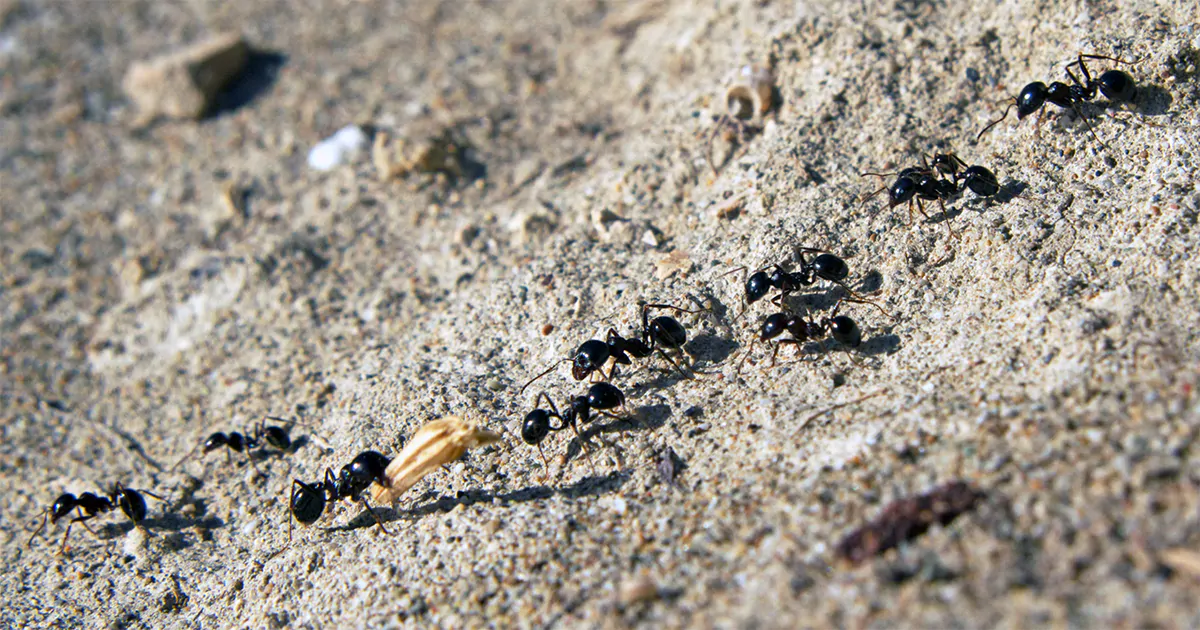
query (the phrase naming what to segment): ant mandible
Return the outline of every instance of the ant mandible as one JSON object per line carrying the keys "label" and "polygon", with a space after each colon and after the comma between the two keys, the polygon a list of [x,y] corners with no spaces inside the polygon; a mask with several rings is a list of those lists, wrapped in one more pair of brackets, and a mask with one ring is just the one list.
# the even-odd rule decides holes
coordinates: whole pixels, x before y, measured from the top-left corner
{"label": "ant mandible", "polygon": [[[625,406],[625,394],[614,385],[604,382],[591,384],[587,396],[581,395],[569,400],[565,406],[566,412],[561,414],[546,392],[541,392],[535,400],[535,409],[527,414],[522,424],[521,435],[523,441],[538,448],[547,470],[549,466],[541,444],[551,432],[557,432],[570,426],[580,441],[581,446],[586,449],[587,447],[578,429],[578,424],[587,424],[593,420],[592,411],[616,418],[620,417],[607,411]],[[548,410],[539,406],[543,398],[548,406]],[[557,426],[551,422],[552,417],[559,420]]]}
{"label": "ant mandible", "polygon": [[[677,350],[682,353],[682,348],[687,340],[687,332],[683,325],[673,317],[663,315],[650,319],[649,312],[655,309],[669,309],[681,313],[696,313],[702,310],[690,310],[666,304],[644,304],[641,308],[642,327],[635,338],[622,337],[615,328],[609,328],[605,341],[594,339],[582,343],[572,358],[560,360],[524,384],[519,392],[519,396],[533,383],[553,371],[558,363],[572,363],[572,377],[578,382],[597,372],[607,380],[611,380],[618,365],[632,365],[632,358],[644,358],[656,351],[687,379],[687,374],[665,353],[664,348]],[[614,363],[607,376],[603,374],[603,367],[611,357]]]}
{"label": "ant mandible", "polygon": [[[264,421],[260,421],[252,431],[245,434],[234,431],[229,433],[219,432],[213,433],[203,442],[178,461],[170,470],[174,470],[202,449],[203,454],[207,454],[224,446],[234,452],[245,453],[252,466],[255,465],[250,452],[264,443],[286,452],[293,444],[286,429],[274,425],[266,426]],[[273,416],[266,416],[266,419],[291,424],[296,422]]]}
{"label": "ant mandible", "polygon": [[[1078,109],[1078,103],[1093,101],[1098,91],[1112,102],[1119,103],[1131,102],[1136,96],[1137,88],[1135,80],[1123,70],[1111,69],[1101,74],[1098,79],[1093,79],[1084,59],[1101,59],[1129,65],[1133,63],[1109,56],[1080,53],[1076,61],[1067,64],[1064,68],[1073,85],[1057,81],[1052,82],[1049,86],[1039,81],[1026,85],[1008,106],[1000,118],[988,124],[977,136],[977,142],[990,129],[1004,120],[1015,104],[1019,121],[1039,110],[1048,102],[1062,108],[1071,108],[1079,115],[1095,139],[1102,144],[1091,125]],[[1083,81],[1070,69],[1077,65],[1083,75]]]}
{"label": "ant mandible", "polygon": [[[289,502],[290,514],[303,525],[309,525],[317,520],[325,509],[326,504],[342,500],[359,501],[375,519],[378,526],[385,534],[390,534],[367,500],[365,492],[373,482],[386,483],[385,471],[391,459],[375,451],[369,450],[360,453],[334,477],[332,470],[326,467],[324,480],[309,484],[294,478]],[[292,524],[289,518],[289,542],[292,536]]]}
{"label": "ant mandible", "polygon": [[61,494],[51,506],[45,510],[41,523],[32,534],[27,544],[31,545],[34,539],[46,525],[47,517],[52,525],[75,509],[79,514],[69,522],[60,547],[60,553],[65,552],[69,534],[73,525],[78,522],[95,535],[86,522],[101,514],[109,512],[119,508],[137,527],[146,518],[147,510],[144,494],[161,501],[162,497],[146,490],[136,490],[125,487],[117,481],[105,497],[87,491],[78,496],[70,493]]}

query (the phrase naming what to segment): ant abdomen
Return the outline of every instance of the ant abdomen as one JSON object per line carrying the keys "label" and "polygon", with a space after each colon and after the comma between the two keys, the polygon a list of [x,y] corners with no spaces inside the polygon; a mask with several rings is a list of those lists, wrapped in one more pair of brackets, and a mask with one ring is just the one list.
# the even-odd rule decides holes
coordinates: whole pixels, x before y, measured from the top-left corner
{"label": "ant abdomen", "polygon": [[1133,78],[1126,72],[1114,69],[1105,72],[1098,78],[1098,88],[1105,97],[1114,102],[1131,102],[1136,96],[1136,84]]}
{"label": "ant abdomen", "polygon": [[843,315],[839,315],[830,319],[829,324],[831,335],[835,340],[844,345],[850,347],[857,347],[861,345],[862,337],[862,332],[854,320],[847,316]]}

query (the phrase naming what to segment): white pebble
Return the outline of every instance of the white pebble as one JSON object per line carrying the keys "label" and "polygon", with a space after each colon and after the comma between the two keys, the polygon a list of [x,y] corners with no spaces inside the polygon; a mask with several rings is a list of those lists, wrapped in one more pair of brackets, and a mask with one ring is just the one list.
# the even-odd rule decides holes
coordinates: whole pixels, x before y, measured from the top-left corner
{"label": "white pebble", "polygon": [[308,154],[307,162],[309,167],[318,171],[328,171],[338,166],[357,155],[367,144],[368,138],[361,128],[355,125],[350,125],[343,128],[330,137],[317,144]]}

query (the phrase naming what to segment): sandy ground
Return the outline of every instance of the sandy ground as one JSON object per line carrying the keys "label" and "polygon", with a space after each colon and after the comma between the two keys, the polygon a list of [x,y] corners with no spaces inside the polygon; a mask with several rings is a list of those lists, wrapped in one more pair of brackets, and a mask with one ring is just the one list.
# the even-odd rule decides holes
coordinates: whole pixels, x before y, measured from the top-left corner
{"label": "sandy ground", "polygon": [[[1194,2],[999,2],[987,14],[969,3],[641,2],[159,1],[9,1],[0,5],[0,400],[1,626],[174,627],[1025,627],[1049,625],[1185,628],[1200,625],[1200,494],[1197,255],[1200,22]],[[591,336],[635,326],[639,299],[711,308],[683,316],[695,379],[681,379],[657,359],[620,373],[631,417],[590,424],[591,463],[567,431],[547,441],[550,470],[517,433],[539,387],[560,401],[584,391],[562,368],[519,397],[523,381]],[[361,507],[342,502],[288,542],[287,495],[294,478],[313,482],[369,447],[391,454],[424,421],[450,413],[474,414],[507,439],[421,481],[396,507],[377,510],[392,535],[382,534]],[[733,268],[786,260],[795,246],[825,247],[848,260],[853,288],[874,292],[891,317],[860,303],[842,307],[866,332],[861,351],[849,355],[833,343],[785,347],[775,368],[752,330],[773,307],[764,299],[740,319],[742,290]],[[139,125],[119,85],[127,65],[225,29],[240,29],[264,55],[211,120]],[[414,141],[450,128],[469,150],[461,178],[416,175],[381,184],[367,156],[327,174],[307,169],[310,146],[351,122]],[[1141,88],[1132,107],[1082,106],[1104,148],[1073,112],[1049,106],[1043,121],[1007,119],[977,143],[974,136],[1026,82],[1059,80],[1078,51],[1125,57]],[[963,194],[926,222],[858,199],[881,184],[861,172],[894,171],[945,148],[995,171],[1005,189],[994,201]],[[836,542],[893,501],[953,480],[967,480],[987,494],[973,512],[855,568],[837,560]],[[741,67],[774,62],[780,105],[731,160],[725,138],[714,143],[720,174],[708,169],[705,139]],[[63,521],[26,544],[41,512],[62,492],[94,491],[117,481],[159,494],[141,531],[116,512],[72,530],[69,552],[57,556]],[[266,413],[296,419],[292,451],[256,450],[254,465],[215,452],[170,469],[212,431],[247,430]],[[825,315],[842,290],[823,282],[788,299],[798,311]],[[679,456],[677,486],[662,482],[657,465],[667,446]],[[245,210],[231,213],[221,197],[232,186]]]}

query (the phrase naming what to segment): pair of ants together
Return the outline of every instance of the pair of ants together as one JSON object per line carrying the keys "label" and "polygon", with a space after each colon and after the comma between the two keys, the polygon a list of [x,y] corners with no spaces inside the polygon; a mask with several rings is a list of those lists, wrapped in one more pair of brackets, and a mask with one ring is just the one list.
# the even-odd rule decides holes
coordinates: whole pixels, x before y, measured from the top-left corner
{"label": "pair of ants together", "polygon": [[[60,546],[59,554],[65,552],[71,529],[76,522],[95,534],[87,522],[102,514],[119,510],[138,528],[147,516],[146,495],[162,502],[162,497],[148,490],[129,488],[117,481],[111,489],[100,494],[85,492],[79,495],[64,492],[44,512],[39,525],[33,532],[27,544],[31,545],[36,536],[44,529],[48,521],[52,525],[76,510],[76,516],[70,520]],[[286,428],[260,421],[251,432],[215,432],[169,469],[173,470],[201,450],[205,455],[224,446],[232,452],[244,453],[253,466],[252,450],[262,446],[271,446],[283,451],[289,450],[294,444]],[[291,424],[296,422],[273,416],[266,416],[268,420]]]}

